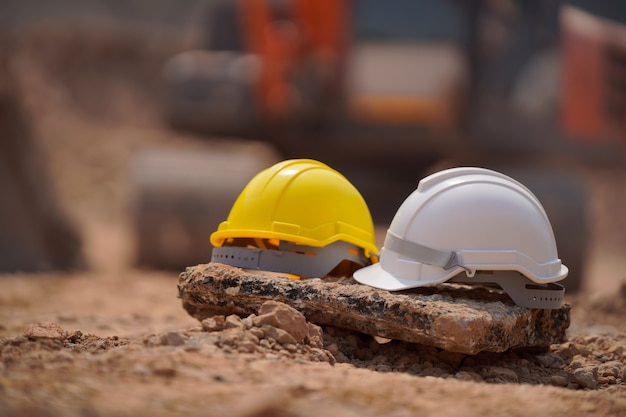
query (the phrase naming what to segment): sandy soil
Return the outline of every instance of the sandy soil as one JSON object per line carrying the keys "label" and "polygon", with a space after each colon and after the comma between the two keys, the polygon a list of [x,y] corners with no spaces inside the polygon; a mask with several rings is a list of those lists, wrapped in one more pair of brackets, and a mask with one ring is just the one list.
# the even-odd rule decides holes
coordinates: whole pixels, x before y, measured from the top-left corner
{"label": "sandy soil", "polygon": [[[626,310],[626,296],[620,294],[594,302],[587,297],[570,298],[574,319],[568,342],[542,350],[528,350],[471,356],[450,354],[433,348],[396,342],[380,345],[371,337],[325,327],[323,347],[281,345],[269,338],[254,339],[249,331],[230,329],[207,332],[183,310],[176,296],[176,274],[124,268],[71,274],[15,275],[1,277],[0,316],[0,409],[3,415],[174,415],[309,416],[323,412],[338,415],[512,415],[583,415],[616,416],[626,412],[626,328],[621,320]],[[24,331],[30,324],[42,322],[56,322],[66,333],[39,339]],[[576,379],[577,371],[590,370],[590,380]]]}
{"label": "sandy soil", "polygon": [[[114,41],[95,31],[77,37],[73,29],[38,27],[21,36],[13,63],[21,85],[24,100],[62,205],[76,223],[84,239],[89,269],[72,273],[0,275],[0,416],[91,416],[160,415],[299,416],[327,415],[348,416],[405,415],[520,416],[524,415],[579,416],[617,416],[626,414],[626,305],[623,210],[626,206],[623,190],[624,170],[599,168],[583,171],[592,188],[592,242],[584,293],[566,298],[573,308],[569,342],[539,351],[532,350],[458,358],[430,348],[397,343],[380,344],[370,337],[324,327],[322,346],[283,346],[267,338],[250,338],[251,329],[237,327],[208,331],[184,312],[176,295],[177,271],[159,272],[133,268],[133,236],[128,214],[128,162],[135,151],[154,145],[208,146],[199,139],[172,132],[162,126],[153,97],[148,93],[157,83],[132,64],[122,77],[113,66],[100,66],[101,71],[84,71],[86,62],[94,69],[123,44],[129,52],[121,61],[142,60],[133,41],[143,35],[130,29]],[[37,337],[26,331],[31,323],[54,322],[62,329]],[[154,66],[160,61],[157,53],[147,54]],[[93,51],[93,41],[103,49]],[[51,71],[63,64],[64,71]]]}

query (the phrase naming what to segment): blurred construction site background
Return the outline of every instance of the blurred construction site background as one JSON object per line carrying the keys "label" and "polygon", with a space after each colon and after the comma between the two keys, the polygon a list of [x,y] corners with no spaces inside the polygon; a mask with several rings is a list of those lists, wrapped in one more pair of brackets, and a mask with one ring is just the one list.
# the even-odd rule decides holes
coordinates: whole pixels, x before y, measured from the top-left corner
{"label": "blurred construction site background", "polygon": [[593,284],[593,274],[614,274],[616,285],[626,277],[619,268],[626,246],[624,146],[626,133],[626,5],[623,1],[403,0],[79,0],[0,1],[0,272],[142,267],[176,269],[210,260],[209,235],[224,218],[237,195],[255,173],[281,159],[309,157],[321,160],[346,175],[365,196],[379,229],[379,241],[400,203],[426,174],[449,166],[472,165],[501,170],[526,184],[541,199],[553,224],[561,257],[572,273],[565,286],[571,291]]}

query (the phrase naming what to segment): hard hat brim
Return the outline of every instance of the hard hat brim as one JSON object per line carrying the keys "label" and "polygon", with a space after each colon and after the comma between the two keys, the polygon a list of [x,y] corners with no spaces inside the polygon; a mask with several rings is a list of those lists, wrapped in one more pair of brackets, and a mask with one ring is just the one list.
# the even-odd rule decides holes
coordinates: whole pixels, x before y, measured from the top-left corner
{"label": "hard hat brim", "polygon": [[[378,263],[362,268],[354,272],[353,277],[356,281],[362,284],[381,289],[391,291],[396,291],[432,285],[442,282],[450,277],[446,276],[443,277],[439,276],[432,280],[417,281],[414,279],[403,279],[395,276],[383,269],[381,263]],[[458,271],[451,273],[451,275],[455,275]]]}

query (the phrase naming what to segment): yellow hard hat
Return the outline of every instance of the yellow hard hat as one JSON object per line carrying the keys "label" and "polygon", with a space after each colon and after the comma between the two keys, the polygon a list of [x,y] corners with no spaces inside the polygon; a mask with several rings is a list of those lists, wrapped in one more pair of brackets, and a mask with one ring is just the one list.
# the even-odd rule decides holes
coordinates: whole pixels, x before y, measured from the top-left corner
{"label": "yellow hard hat", "polygon": [[[318,161],[307,159],[294,159],[280,162],[260,172],[248,183],[235,202],[226,221],[222,222],[210,238],[212,244],[217,248],[228,246],[233,239],[268,239],[291,245],[281,247],[276,259],[265,264],[271,266],[267,270],[313,276],[305,273],[298,273],[299,265],[310,262],[322,263],[323,254],[319,248],[334,247],[342,251],[350,251],[349,247],[353,246],[362,251],[361,258],[365,258],[368,264],[378,260],[373,223],[367,204],[356,188],[341,173]],[[233,261],[238,256],[246,259],[249,255],[224,248],[222,251],[214,249],[212,261],[250,268],[262,269],[256,259],[251,263]],[[300,259],[290,262],[286,257],[279,258],[285,250],[289,252],[315,254],[306,260]],[[308,247],[305,251],[300,245]]]}

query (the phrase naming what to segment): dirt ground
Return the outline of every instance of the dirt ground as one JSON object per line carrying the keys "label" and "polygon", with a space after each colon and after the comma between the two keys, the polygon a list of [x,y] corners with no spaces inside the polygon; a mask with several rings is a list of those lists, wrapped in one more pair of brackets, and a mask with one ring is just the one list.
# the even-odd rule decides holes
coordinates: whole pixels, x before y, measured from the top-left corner
{"label": "dirt ground", "polygon": [[[567,342],[547,348],[468,356],[398,342],[380,343],[372,337],[324,327],[321,340],[284,345],[234,318],[226,318],[223,328],[200,323],[188,316],[177,297],[177,272],[150,271],[133,268],[134,239],[128,209],[130,194],[128,164],[134,152],[152,146],[198,147],[231,146],[218,141],[209,142],[168,130],[162,125],[152,89],[157,87],[156,75],[147,78],[145,67],[157,67],[162,58],[182,45],[164,46],[167,35],[162,31],[157,51],[146,50],[142,31],[132,28],[116,28],[116,36],[92,24],[89,32],[70,26],[38,24],[17,36],[12,63],[57,195],[83,236],[88,269],[71,273],[15,274],[0,276],[0,416],[42,416],[221,415],[254,417],[331,415],[340,416],[418,415],[499,416],[545,415],[556,416],[626,416],[626,262],[624,168],[582,168],[590,189],[591,241],[584,292],[565,296],[572,309],[572,321]],[[127,72],[110,63],[113,58],[126,65]]]}

